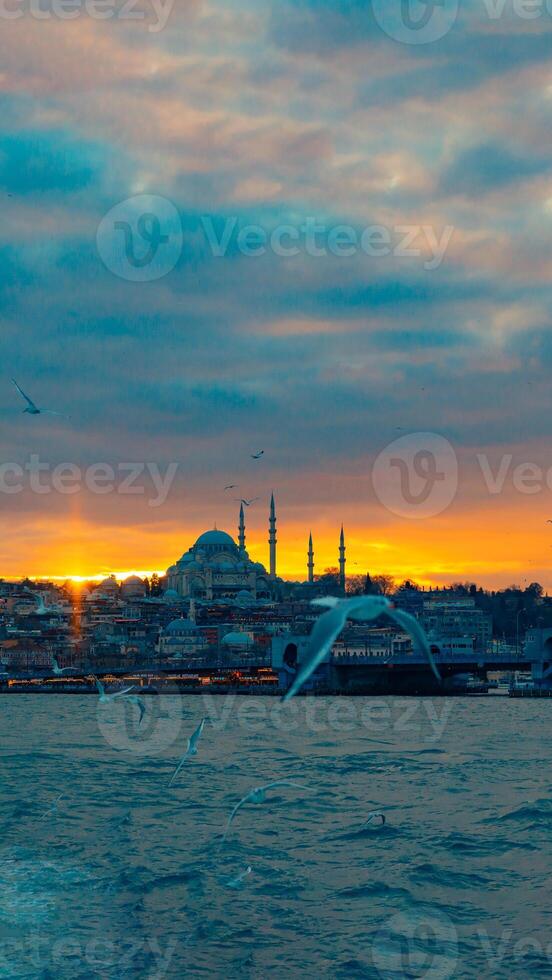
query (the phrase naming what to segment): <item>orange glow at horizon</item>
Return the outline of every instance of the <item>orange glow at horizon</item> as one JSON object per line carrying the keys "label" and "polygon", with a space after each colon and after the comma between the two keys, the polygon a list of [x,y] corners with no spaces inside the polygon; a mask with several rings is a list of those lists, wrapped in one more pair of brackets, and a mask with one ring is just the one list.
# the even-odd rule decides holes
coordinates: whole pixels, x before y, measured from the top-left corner
{"label": "orange glow at horizon", "polygon": [[[506,534],[504,513],[496,521],[482,508],[478,513],[465,514],[424,521],[409,521],[388,517],[387,522],[376,527],[359,525],[345,519],[348,576],[389,574],[398,582],[408,578],[425,587],[448,584],[457,581],[472,581],[486,588],[502,588],[513,583],[523,586],[537,580],[547,589],[552,587],[550,568],[552,533],[549,540],[538,520],[530,533],[514,513],[508,514]],[[149,577],[155,572],[160,575],[186,551],[209,525],[205,521],[194,527],[99,527],[85,522],[76,511],[57,533],[43,526],[32,542],[25,542],[28,561],[18,555],[7,561],[3,550],[0,576],[15,580],[25,577],[61,582],[69,580],[75,583],[102,579],[113,573],[119,581],[132,574]],[[306,580],[307,547],[310,525],[280,517],[278,529],[278,575],[285,579]],[[339,523],[322,523],[318,526],[312,522],[315,557],[315,575],[338,564]],[[256,528],[247,532],[247,548],[251,559],[268,566],[267,530]],[[229,533],[236,539],[235,529],[228,527]],[[128,561],[130,554],[141,561]]]}

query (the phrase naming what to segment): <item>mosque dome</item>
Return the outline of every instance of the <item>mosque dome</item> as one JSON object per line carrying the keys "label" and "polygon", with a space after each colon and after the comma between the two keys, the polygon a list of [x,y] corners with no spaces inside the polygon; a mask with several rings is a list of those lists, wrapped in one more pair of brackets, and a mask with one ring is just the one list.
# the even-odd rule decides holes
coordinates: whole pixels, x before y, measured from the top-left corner
{"label": "mosque dome", "polygon": [[232,537],[224,531],[214,530],[210,530],[200,535],[195,544],[193,549],[212,549],[221,550],[224,548],[236,549],[236,545]]}
{"label": "mosque dome", "polygon": [[178,601],[180,597],[177,592],[173,589],[168,589],[163,593],[163,597],[166,601],[171,602]]}
{"label": "mosque dome", "polygon": [[167,636],[176,636],[176,635],[188,633],[196,631],[197,627],[191,620],[184,618],[174,620],[167,625],[164,630],[164,634]]}
{"label": "mosque dome", "polygon": [[238,647],[248,647],[253,645],[253,640],[247,634],[236,632],[230,632],[223,637],[222,644],[226,646]]}

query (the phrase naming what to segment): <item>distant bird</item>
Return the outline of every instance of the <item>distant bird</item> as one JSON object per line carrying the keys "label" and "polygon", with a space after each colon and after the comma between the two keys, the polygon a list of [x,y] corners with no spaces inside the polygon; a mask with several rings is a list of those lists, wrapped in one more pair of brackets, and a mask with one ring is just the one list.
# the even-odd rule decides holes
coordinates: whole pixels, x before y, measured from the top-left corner
{"label": "distant bird", "polygon": [[257,460],[264,456],[264,450],[262,450],[257,453],[258,454],[251,454],[251,458]]}
{"label": "distant bird", "polygon": [[126,694],[134,689],[134,685],[112,694],[106,694],[105,689],[101,682],[93,675],[93,679],[98,690],[99,698],[99,702],[103,704],[112,703],[115,699],[123,697]]}
{"label": "distant bird", "polygon": [[46,414],[67,418],[67,416],[63,416],[61,413],[49,410],[40,409],[36,405],[25,393],[18,384],[15,379],[12,378],[11,380],[19,392],[28,404],[26,409],[23,410],[23,414],[37,415]]}
{"label": "distant bird", "polygon": [[138,724],[141,725],[146,709],[144,701],[139,697],[135,695],[123,695],[123,701],[128,702],[133,704],[139,708],[140,715]]}
{"label": "distant bird", "polygon": [[58,677],[64,675],[65,673],[72,672],[75,668],[68,667],[64,668],[60,668],[57,659],[54,657],[52,657],[52,671],[54,675]]}
{"label": "distant bird", "polygon": [[369,826],[373,821],[378,820],[380,821],[380,825],[382,826],[386,823],[386,819],[385,815],[381,812],[377,811],[372,811],[374,812],[369,813],[364,826]]}
{"label": "distant bird", "polygon": [[203,731],[206,721],[204,717],[192,735],[188,739],[186,752],[180,761],[169,783],[169,787],[172,786],[187,759],[191,756],[195,756],[198,751],[198,743]]}
{"label": "distant bird", "polygon": [[383,596],[362,596],[344,599],[329,596],[312,600],[311,605],[330,606],[329,610],[318,618],[311,632],[306,661],[299,671],[289,689],[283,697],[283,701],[288,701],[296,694],[329,652],[337,638],[344,628],[347,619],[358,621],[367,621],[375,619],[384,613],[391,618],[410,634],[415,646],[425,655],[436,678],[440,682],[441,678],[425,635],[416,619],[408,613],[396,609],[391,601]]}
{"label": "distant bird", "polygon": [[224,491],[226,491],[237,488],[238,485],[228,485],[224,487]]}
{"label": "distant bird", "polygon": [[552,524],[552,519],[551,521],[550,519],[545,522],[548,524]]}
{"label": "distant bird", "polygon": [[44,812],[40,819],[41,821],[45,819],[53,813],[57,811],[59,802],[63,799],[63,794],[60,794],[47,810]]}
{"label": "distant bird", "polygon": [[236,877],[229,880],[225,883],[228,888],[236,889],[240,888],[245,878],[252,873],[252,867],[248,866],[245,871]]}
{"label": "distant bird", "polygon": [[225,841],[232,823],[234,819],[241,807],[248,803],[261,804],[266,801],[266,795],[268,790],[279,786],[289,786],[304,790],[306,787],[289,780],[279,780],[260,787],[255,787],[243,798],[238,802],[232,811],[228,820],[221,842],[221,845]]}
{"label": "distant bird", "polygon": [[242,499],[235,498],[237,502],[241,502],[244,506],[248,507],[252,505],[252,504],[260,499],[261,498],[257,497],[250,500]]}

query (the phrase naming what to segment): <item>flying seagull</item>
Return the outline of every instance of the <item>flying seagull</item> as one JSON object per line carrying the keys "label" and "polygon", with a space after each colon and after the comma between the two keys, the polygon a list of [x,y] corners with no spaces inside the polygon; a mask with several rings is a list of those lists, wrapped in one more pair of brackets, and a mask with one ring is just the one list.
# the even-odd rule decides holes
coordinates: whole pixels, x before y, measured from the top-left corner
{"label": "flying seagull", "polygon": [[52,814],[57,811],[59,802],[63,799],[63,794],[60,794],[53,802],[47,810],[43,814],[40,819],[41,821],[45,819]]}
{"label": "flying seagull", "polygon": [[60,668],[58,662],[56,658],[52,656],[51,661],[52,659],[52,669],[54,676],[58,677],[62,676],[66,673],[73,671],[75,669],[70,667]]}
{"label": "flying seagull", "polygon": [[178,765],[169,783],[169,788],[173,784],[185,762],[190,756],[195,756],[198,751],[198,743],[203,731],[207,719],[204,718],[193,733],[188,739],[187,748],[185,753]]}
{"label": "flying seagull", "polygon": [[140,716],[138,724],[141,725],[146,709],[144,701],[136,695],[124,695],[122,699],[126,702],[132,703],[138,707],[140,714]]}
{"label": "flying seagull", "polygon": [[251,458],[257,460],[261,458],[264,454],[264,450],[260,450],[257,454],[251,454]]}
{"label": "flying seagull", "polygon": [[221,842],[221,845],[225,841],[232,823],[240,808],[247,803],[261,804],[265,802],[267,791],[272,788],[280,786],[289,786],[304,790],[306,787],[289,780],[278,780],[260,787],[255,787],[243,798],[238,802],[232,811],[228,820]]}
{"label": "flying seagull", "polygon": [[224,487],[224,491],[226,491],[237,488],[237,485],[228,485]]}
{"label": "flying seagull", "polygon": [[369,621],[385,614],[399,624],[411,637],[416,648],[425,655],[437,680],[441,682],[441,677],[422,628],[413,616],[401,610],[397,610],[389,599],[383,596],[362,596],[344,599],[329,596],[313,600],[310,604],[330,607],[316,622],[311,633],[306,661],[299,671],[289,689],[283,697],[283,701],[288,701],[297,693],[331,649],[335,641],[344,628],[347,619],[358,621]]}
{"label": "flying seagull", "polygon": [[241,502],[244,506],[248,507],[252,505],[255,502],[261,498],[257,497],[250,500],[242,499],[235,498],[237,502]]}
{"label": "flying seagull", "polygon": [[252,867],[248,866],[244,872],[234,878],[231,879],[226,882],[226,887],[234,889],[240,888],[245,878],[252,873]]}
{"label": "flying seagull", "polygon": [[105,689],[101,682],[94,676],[92,676],[98,690],[99,698],[99,702],[103,704],[112,703],[115,699],[123,697],[126,694],[134,689],[134,686],[129,687],[111,694],[106,694]]}
{"label": "flying seagull", "polygon": [[29,398],[21,388],[15,379],[12,378],[11,380],[19,392],[28,404],[26,408],[23,410],[23,414],[37,415],[46,414],[67,418],[67,417],[58,412],[38,408],[34,402]]}
{"label": "flying seagull", "polygon": [[386,817],[382,812],[378,811],[374,811],[369,813],[365,822],[364,826],[367,827],[374,821],[379,821],[378,825],[383,826],[386,822]]}

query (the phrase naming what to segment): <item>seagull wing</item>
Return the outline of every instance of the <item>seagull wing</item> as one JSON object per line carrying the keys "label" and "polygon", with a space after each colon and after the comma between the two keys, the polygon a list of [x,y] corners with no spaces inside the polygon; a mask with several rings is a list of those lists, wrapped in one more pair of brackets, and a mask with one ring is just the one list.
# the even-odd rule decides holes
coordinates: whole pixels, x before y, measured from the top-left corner
{"label": "seagull wing", "polygon": [[15,379],[11,378],[13,383],[19,392],[26,401],[31,408],[38,411],[37,407],[33,401],[28,397],[18,384]]}
{"label": "seagull wing", "polygon": [[69,419],[71,417],[56,411],[43,409],[45,410],[40,410],[40,414],[48,414],[54,416],[60,417],[65,419]]}
{"label": "seagull wing", "polygon": [[310,788],[302,785],[290,780],[282,779],[284,780],[278,780],[265,785],[261,788],[266,791],[266,790],[280,786],[289,786],[303,790],[310,791]]}
{"label": "seagull wing", "polygon": [[426,635],[416,619],[410,614],[403,611],[390,607],[387,611],[387,615],[400,625],[411,637],[413,641],[415,649],[426,657],[433,673],[440,683],[442,679],[436,664],[429,645]]}
{"label": "seagull wing", "polygon": [[115,698],[123,697],[134,689],[135,685],[131,685],[133,686],[126,688],[111,695],[110,696],[110,697]]}
{"label": "seagull wing", "polygon": [[143,718],[146,710],[145,705],[142,699],[137,696],[133,695],[127,695],[122,699],[137,706],[140,713],[139,724],[141,724]]}
{"label": "seagull wing", "polygon": [[322,597],[311,600],[311,605],[331,608],[335,607],[339,605],[341,601],[338,597],[328,596],[326,597]]}
{"label": "seagull wing", "polygon": [[185,762],[188,758],[190,754],[191,741],[192,740],[188,739],[188,745],[186,753],[184,754],[175,770],[171,779],[168,785],[171,787],[175,781],[181,770]]}
{"label": "seagull wing", "polygon": [[288,701],[293,697],[322,661],[343,629],[347,616],[347,610],[342,606],[338,606],[323,614],[316,622],[311,633],[306,662],[301,668],[288,691],[284,695],[283,700]]}
{"label": "seagull wing", "polygon": [[193,750],[195,749],[204,729],[206,720],[204,717],[194,732],[189,740],[189,749]]}
{"label": "seagull wing", "polygon": [[226,838],[231,825],[240,808],[245,804],[251,800],[252,796],[255,791],[253,790],[238,802],[232,811],[228,820],[221,843],[223,843]]}
{"label": "seagull wing", "polygon": [[101,682],[95,677],[94,678],[95,684],[97,688],[98,692],[101,697],[106,695],[105,694],[105,689]]}

